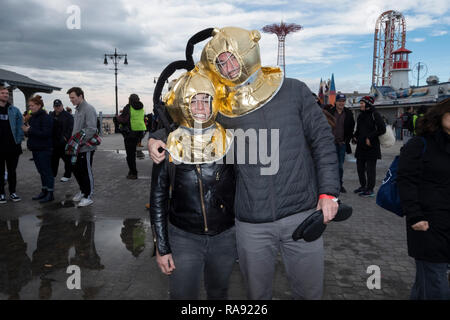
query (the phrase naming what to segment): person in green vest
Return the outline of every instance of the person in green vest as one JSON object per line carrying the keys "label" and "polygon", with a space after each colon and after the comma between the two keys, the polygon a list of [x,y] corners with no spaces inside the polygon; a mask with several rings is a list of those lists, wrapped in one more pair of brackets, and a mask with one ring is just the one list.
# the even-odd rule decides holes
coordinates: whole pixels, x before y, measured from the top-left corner
{"label": "person in green vest", "polygon": [[129,169],[128,175],[125,177],[128,179],[137,179],[138,175],[136,164],[136,147],[143,137],[146,131],[146,127],[144,119],[145,115],[144,107],[137,94],[131,94],[129,98],[129,103],[124,107],[122,112],[117,121],[123,126],[121,130],[124,137],[125,148],[127,156],[126,158]]}
{"label": "person in green vest", "polygon": [[413,135],[416,136],[416,129],[417,121],[419,118],[424,116],[427,110],[427,108],[425,105],[421,105],[418,109],[416,113],[416,114],[413,115],[412,120],[413,131]]}

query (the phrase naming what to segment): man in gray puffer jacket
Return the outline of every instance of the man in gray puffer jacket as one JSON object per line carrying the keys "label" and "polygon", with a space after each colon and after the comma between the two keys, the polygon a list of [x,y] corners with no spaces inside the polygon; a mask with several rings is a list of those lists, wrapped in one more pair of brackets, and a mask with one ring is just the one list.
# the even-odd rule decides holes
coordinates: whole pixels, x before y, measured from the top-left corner
{"label": "man in gray puffer jacket", "polygon": [[[260,149],[256,154],[260,156],[255,163],[250,161],[253,155],[251,139],[245,138],[245,152],[237,146],[235,166],[237,183],[235,201],[237,243],[240,267],[247,285],[249,299],[271,299],[273,279],[278,252],[281,253],[293,294],[296,299],[321,299],[323,291],[324,261],[323,238],[310,242],[292,240],[292,233],[301,222],[317,209],[322,209],[324,213],[324,223],[331,221],[337,213],[337,198],[340,188],[337,158],[333,135],[327,121],[308,88],[302,81],[286,78],[278,68],[261,68],[258,48],[259,32],[230,27],[218,30],[213,38],[205,45],[199,67],[216,74],[220,83],[233,93],[230,99],[224,99],[224,107],[217,120],[227,129],[242,129],[244,133],[256,132],[263,144],[269,142],[270,160],[278,163],[269,163]],[[166,156],[158,151],[159,146],[166,147],[162,141],[149,139],[149,148],[152,159],[158,163]],[[245,155],[245,164],[239,160],[242,151]],[[242,131],[236,130],[237,142]],[[257,146],[261,147],[261,141],[256,141]]]}

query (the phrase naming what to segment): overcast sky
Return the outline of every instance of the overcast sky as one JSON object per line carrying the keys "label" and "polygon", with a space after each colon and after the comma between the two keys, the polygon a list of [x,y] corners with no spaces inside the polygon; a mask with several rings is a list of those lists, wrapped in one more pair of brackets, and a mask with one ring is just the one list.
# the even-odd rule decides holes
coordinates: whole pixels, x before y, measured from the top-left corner
{"label": "overcast sky", "polygon": [[[373,36],[376,18],[385,10],[396,10],[402,12],[406,19],[407,30],[406,47],[414,52],[409,56],[413,64],[419,61],[428,65],[428,75],[437,75],[442,82],[450,79],[450,0],[365,0],[353,1],[305,0],[299,1],[269,0],[234,0],[228,1],[206,0],[116,0],[104,1],[48,0],[44,1],[26,0],[2,0],[0,7],[0,68],[18,72],[37,80],[62,88],[60,92],[42,95],[47,106],[56,98],[62,99],[65,105],[71,105],[65,93],[72,86],[83,87],[87,99],[99,111],[115,113],[114,82],[114,73],[111,69],[111,63],[107,66],[103,65],[104,53],[113,53],[116,47],[120,53],[128,53],[129,66],[120,65],[118,80],[119,92],[119,109],[125,105],[130,94],[137,93],[150,113],[152,106],[153,81],[167,64],[175,60],[183,59],[186,42],[195,33],[205,28],[232,26],[260,30],[265,25],[283,21],[302,25],[304,29],[286,38],[286,76],[302,80],[316,93],[321,78],[328,79],[334,73],[337,91],[346,92],[368,92],[371,80],[373,49]],[[262,33],[260,44],[263,65],[277,65],[277,40],[275,35]],[[80,7],[80,29],[68,29],[67,22],[76,22],[68,8],[74,5]],[[16,89],[14,96],[16,105],[23,109],[24,105],[23,95]],[[204,43],[196,45],[195,56],[197,60]]]}

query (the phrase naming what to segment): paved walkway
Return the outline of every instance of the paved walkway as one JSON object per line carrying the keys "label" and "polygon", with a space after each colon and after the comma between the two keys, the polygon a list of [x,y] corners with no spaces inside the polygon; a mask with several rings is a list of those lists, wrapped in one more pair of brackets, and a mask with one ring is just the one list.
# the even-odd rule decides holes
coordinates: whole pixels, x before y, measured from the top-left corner
{"label": "paved walkway", "polygon": [[[153,249],[148,212],[144,206],[148,201],[152,163],[147,154],[145,160],[137,160],[139,180],[125,180],[128,169],[125,160],[123,141],[120,135],[105,136],[101,147],[94,155],[95,201],[94,206],[76,209],[68,199],[77,192],[77,185],[74,179],[65,183],[59,182],[62,172],[58,177],[55,188],[56,201],[45,206],[30,200],[40,189],[40,181],[29,151],[25,151],[19,161],[17,193],[24,199],[18,203],[8,203],[0,207],[0,299],[16,298],[27,299],[168,299],[168,278],[159,271],[152,255]],[[353,206],[354,212],[352,218],[345,222],[329,224],[324,235],[325,249],[325,282],[324,299],[407,299],[414,276],[414,261],[407,256],[404,220],[377,207],[374,198],[364,199],[350,192],[358,186],[355,161],[352,157],[348,157],[345,166],[345,186],[350,193],[340,196],[343,201]],[[274,299],[290,299],[290,291],[283,266],[278,263],[274,283]],[[232,276],[229,295],[231,299],[245,299],[246,293],[237,263]],[[81,290],[68,290],[66,283],[69,276],[65,270],[70,263],[81,266],[82,277]],[[400,144],[383,152],[383,160],[377,164],[377,185],[379,185],[391,161],[400,148]],[[369,275],[366,270],[372,265],[378,266],[381,271],[381,289],[369,290],[366,284]]]}

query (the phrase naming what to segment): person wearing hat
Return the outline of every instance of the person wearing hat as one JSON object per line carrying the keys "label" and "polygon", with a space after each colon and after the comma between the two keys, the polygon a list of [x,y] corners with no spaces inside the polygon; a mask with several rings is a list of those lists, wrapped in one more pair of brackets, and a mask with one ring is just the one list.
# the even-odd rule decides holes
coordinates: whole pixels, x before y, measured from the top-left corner
{"label": "person wearing hat", "polygon": [[144,106],[140,100],[138,94],[131,94],[129,98],[129,102],[123,109],[120,115],[117,119],[119,124],[121,125],[121,131],[124,137],[124,141],[126,153],[126,160],[128,165],[129,171],[126,177],[128,179],[138,179],[138,174],[136,164],[136,147],[143,137],[146,131]]}
{"label": "person wearing hat", "polygon": [[356,146],[355,157],[357,160],[357,170],[359,178],[360,187],[353,191],[363,197],[374,197],[374,190],[376,179],[376,163],[378,159],[381,159],[381,153],[380,142],[378,137],[386,132],[386,126],[380,114],[375,110],[374,103],[374,98],[371,96],[364,96],[360,101],[360,108],[361,112],[358,116],[356,130],[353,136],[354,137],[352,141]]}
{"label": "person wearing hat", "polygon": [[54,177],[56,178],[58,171],[60,159],[62,159],[64,163],[64,174],[59,181],[66,182],[71,178],[72,171],[71,166],[70,156],[65,154],[65,147],[72,134],[74,120],[73,116],[64,109],[63,103],[59,99],[55,99],[53,103],[53,111],[48,114],[53,118],[53,150],[51,164]]}
{"label": "person wearing hat", "polygon": [[335,108],[332,108],[330,112],[335,118],[335,125],[332,129],[335,139],[335,144],[338,157],[340,182],[341,186],[340,191],[342,193],[346,193],[346,190],[343,185],[343,167],[345,159],[345,155],[347,151],[351,151],[350,142],[353,136],[353,134],[355,123],[352,112],[347,108],[345,107],[346,99],[345,94],[339,93],[336,96]]}

